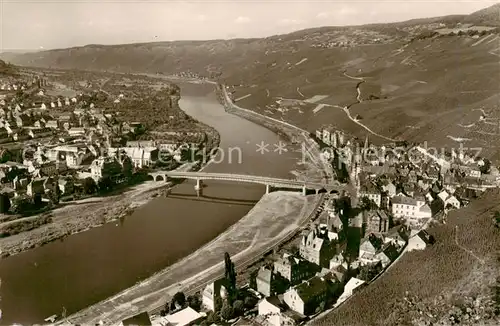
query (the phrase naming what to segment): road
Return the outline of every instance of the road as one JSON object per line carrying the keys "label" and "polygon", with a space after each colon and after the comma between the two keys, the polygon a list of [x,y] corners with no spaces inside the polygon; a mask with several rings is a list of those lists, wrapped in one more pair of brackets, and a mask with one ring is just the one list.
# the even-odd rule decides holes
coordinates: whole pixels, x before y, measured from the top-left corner
{"label": "road", "polygon": [[333,106],[342,109],[350,120],[357,124],[370,133],[376,136],[389,141],[396,141],[395,139],[385,136],[375,132],[365,125],[358,120],[352,117],[349,109],[353,105],[358,104],[362,102],[361,98],[361,94],[360,85],[365,82],[365,77],[356,77],[348,75],[344,70],[343,75],[351,79],[360,81],[356,86],[357,95],[356,98],[356,102],[353,103],[344,107],[336,105],[331,105]]}
{"label": "road", "polygon": [[275,178],[251,175],[220,173],[192,172],[159,171],[155,173],[163,173],[171,178],[184,178],[189,179],[212,180],[220,180],[246,182],[258,183],[275,187],[287,187],[300,188],[304,187],[314,189],[319,189],[324,188],[328,190],[341,190],[346,187],[337,182],[330,184],[316,183],[286,179]]}

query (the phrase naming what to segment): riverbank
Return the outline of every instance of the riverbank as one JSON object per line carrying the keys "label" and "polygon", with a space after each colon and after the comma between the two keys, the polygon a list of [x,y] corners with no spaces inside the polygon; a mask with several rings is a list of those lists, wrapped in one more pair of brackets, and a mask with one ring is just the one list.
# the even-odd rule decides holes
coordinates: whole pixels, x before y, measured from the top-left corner
{"label": "riverbank", "polygon": [[[119,220],[133,213],[134,209],[145,204],[150,200],[162,194],[164,189],[172,184],[171,183],[160,185],[155,182],[147,182],[132,187],[115,195],[100,197],[93,197],[66,203],[55,209],[29,217],[30,220],[47,218],[52,221],[23,232],[0,239],[0,258],[5,258],[46,244],[57,240],[61,240],[68,236],[75,234]],[[205,149],[207,154],[220,145],[220,134],[216,129],[200,121],[196,121],[198,128],[206,134]],[[195,164],[188,163],[178,168],[179,171],[186,171],[195,169]],[[205,162],[201,162],[200,169],[204,168],[211,161],[209,156]],[[177,100],[176,105],[181,111]],[[15,219],[10,223],[16,223]]]}
{"label": "riverbank", "polygon": [[[216,93],[217,99],[227,112],[241,117],[264,127],[280,135],[284,135],[287,139],[293,143],[301,143],[301,149],[302,161],[306,173],[302,174],[302,178],[307,178],[308,181],[323,182],[334,182],[334,176],[333,171],[329,163],[321,159],[321,153],[318,145],[307,131],[283,121],[278,120],[238,106],[233,103],[226,90],[225,85],[221,84],[216,84]],[[296,175],[297,179],[301,181],[301,175]]]}
{"label": "riverbank", "polygon": [[[138,312],[155,310],[169,300],[174,293],[181,289],[186,292],[200,289],[215,277],[219,277],[222,272],[222,258],[225,251],[229,252],[236,261],[237,266],[245,266],[264,253],[270,250],[282,240],[297,232],[300,227],[307,223],[321,201],[322,196],[312,196],[304,197],[300,194],[284,192],[265,194],[250,212],[219,236],[193,253],[136,285],[112,297],[79,312],[68,318],[71,322],[80,323],[94,323],[101,320],[107,323],[117,322]],[[323,179],[322,166],[318,164],[318,157],[312,162],[308,158],[313,155],[309,153],[302,163],[306,166],[305,171],[295,173],[298,179]],[[250,120],[260,125],[257,121]],[[277,131],[266,126],[269,129]]]}
{"label": "riverbank", "polygon": [[[135,208],[139,207],[145,204],[150,200],[164,193],[166,189],[172,185],[171,183],[148,181],[137,185],[119,194],[110,196],[100,197],[93,197],[72,202],[65,205],[50,212],[52,223],[43,225],[38,228],[11,236],[0,239],[1,257],[4,258],[38,247],[57,240],[61,240],[70,235],[86,231],[92,228],[101,226],[108,223],[117,221],[131,214]],[[179,171],[187,171],[192,170],[196,163],[188,163],[178,168]]]}
{"label": "riverbank", "polygon": [[229,252],[238,266],[248,263],[255,257],[259,257],[279,243],[283,239],[301,227],[317,209],[317,203],[320,196],[309,196],[305,197],[298,193],[280,192],[274,192],[263,196],[250,212],[219,236],[187,257],[157,273],[140,283],[112,297],[79,312],[68,318],[72,323],[85,324],[95,324],[101,320],[106,324],[113,324],[142,311],[152,311],[167,302],[178,290],[188,291],[200,288],[214,278],[223,275],[223,258],[224,252]]}

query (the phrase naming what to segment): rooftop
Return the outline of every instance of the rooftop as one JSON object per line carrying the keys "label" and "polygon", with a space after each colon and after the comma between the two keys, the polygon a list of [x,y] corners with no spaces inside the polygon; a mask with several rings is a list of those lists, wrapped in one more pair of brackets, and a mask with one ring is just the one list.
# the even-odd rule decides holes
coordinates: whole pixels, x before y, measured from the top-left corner
{"label": "rooftop", "polygon": [[125,326],[129,325],[132,326],[140,326],[151,325],[151,321],[147,312],[143,312],[139,314],[129,318],[122,321],[122,324]]}
{"label": "rooftop", "polygon": [[186,307],[188,308],[183,309],[178,312],[174,313],[175,314],[165,316],[164,319],[169,323],[166,325],[170,325],[181,326],[189,325],[193,322],[205,316],[201,314],[190,307]]}
{"label": "rooftop", "polygon": [[311,298],[322,293],[326,290],[327,286],[326,281],[322,278],[316,276],[296,286],[295,289],[302,300],[306,301]]}
{"label": "rooftop", "polygon": [[400,196],[396,196],[391,199],[392,204],[400,204],[416,206],[417,204],[416,200],[412,198],[408,197]]}

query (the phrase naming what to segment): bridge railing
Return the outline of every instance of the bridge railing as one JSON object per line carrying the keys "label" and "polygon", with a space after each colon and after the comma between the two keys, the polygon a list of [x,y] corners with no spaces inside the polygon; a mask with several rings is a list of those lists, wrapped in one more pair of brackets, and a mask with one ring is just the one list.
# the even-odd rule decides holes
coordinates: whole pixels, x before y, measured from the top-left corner
{"label": "bridge railing", "polygon": [[235,181],[254,182],[261,183],[276,184],[284,186],[302,186],[318,188],[343,187],[337,184],[331,185],[320,183],[286,179],[258,176],[249,175],[229,174],[221,173],[177,172],[166,172],[165,175],[174,178],[187,178],[191,179],[198,178],[202,179],[223,180]]}

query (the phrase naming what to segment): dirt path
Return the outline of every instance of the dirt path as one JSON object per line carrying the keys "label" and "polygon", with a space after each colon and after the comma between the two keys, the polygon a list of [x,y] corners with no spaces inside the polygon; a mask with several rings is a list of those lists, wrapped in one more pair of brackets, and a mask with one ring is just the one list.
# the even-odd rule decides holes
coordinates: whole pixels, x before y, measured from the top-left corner
{"label": "dirt path", "polygon": [[298,94],[304,98],[306,97],[301,93],[301,92],[299,87],[297,87],[296,90]]}
{"label": "dirt path", "polygon": [[349,109],[354,105],[362,102],[361,95],[360,85],[365,82],[365,77],[356,77],[348,75],[344,70],[343,75],[346,77],[354,80],[358,80],[359,82],[356,86],[357,95],[356,100],[357,101],[349,105],[343,107],[336,105],[332,105],[338,108],[341,108],[346,114],[349,119],[373,135],[389,141],[395,141],[397,140],[380,134],[370,129],[369,127],[362,123],[358,120],[352,117],[352,116]]}

